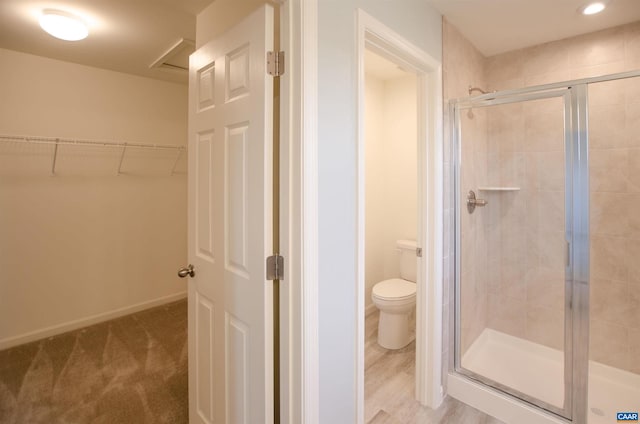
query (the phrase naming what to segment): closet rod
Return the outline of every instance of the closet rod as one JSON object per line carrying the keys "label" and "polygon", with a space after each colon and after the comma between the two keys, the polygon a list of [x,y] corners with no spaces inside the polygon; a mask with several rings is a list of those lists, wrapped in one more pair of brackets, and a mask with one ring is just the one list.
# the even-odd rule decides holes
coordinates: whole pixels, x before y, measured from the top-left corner
{"label": "closet rod", "polygon": [[144,149],[167,150],[175,150],[182,151],[186,150],[186,146],[158,144],[149,144],[122,142],[110,141],[97,141],[78,139],[72,139],[48,137],[30,136],[0,135],[0,141],[9,142],[13,142],[29,144],[49,144],[57,146],[62,145],[87,146],[100,147],[139,148]]}

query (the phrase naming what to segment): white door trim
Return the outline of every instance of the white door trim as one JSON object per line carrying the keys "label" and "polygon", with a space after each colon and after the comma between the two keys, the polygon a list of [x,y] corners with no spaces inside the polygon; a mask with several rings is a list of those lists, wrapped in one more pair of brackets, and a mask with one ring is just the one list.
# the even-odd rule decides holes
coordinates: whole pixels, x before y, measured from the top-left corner
{"label": "white door trim", "polygon": [[416,73],[418,82],[417,104],[418,116],[418,245],[423,248],[423,258],[419,260],[416,311],[416,398],[425,405],[436,409],[441,403],[443,396],[441,386],[442,378],[442,263],[443,259],[442,202],[443,175],[442,124],[442,78],[441,63],[359,8],[357,14],[357,71],[356,75],[357,123],[356,129],[357,149],[357,222],[356,229],[357,251],[357,269],[355,317],[357,323],[356,360],[356,423],[364,423],[364,351],[365,241],[365,190],[364,77],[364,53],[367,48]]}
{"label": "white door trim", "polygon": [[318,259],[319,255],[318,238],[318,148],[317,144],[318,132],[318,113],[317,109],[318,87],[318,0],[302,0],[301,48],[302,62],[301,82],[302,116],[302,171],[303,191],[302,195],[303,207],[302,233],[303,257],[303,318],[303,383],[303,423],[308,424],[319,424],[319,352]]}
{"label": "white door trim", "polygon": [[281,252],[286,258],[286,273],[281,288],[281,422],[293,424],[319,424],[319,354],[318,275],[318,243],[317,100],[318,87],[317,76],[318,35],[317,24],[318,0],[287,0],[282,3],[284,12],[281,16],[281,49],[286,51],[286,69],[281,81],[281,154],[280,158],[281,174]]}

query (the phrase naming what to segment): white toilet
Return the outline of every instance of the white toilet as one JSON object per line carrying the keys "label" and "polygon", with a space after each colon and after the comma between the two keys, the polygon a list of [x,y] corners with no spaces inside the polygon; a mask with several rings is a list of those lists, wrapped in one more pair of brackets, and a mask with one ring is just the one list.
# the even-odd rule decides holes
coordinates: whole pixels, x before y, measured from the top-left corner
{"label": "white toilet", "polygon": [[416,256],[416,242],[412,240],[397,240],[397,246],[400,251],[400,278],[387,279],[374,285],[372,292],[372,301],[380,311],[378,330],[378,345],[388,349],[400,349],[410,343],[415,337],[415,333],[410,327],[410,317],[416,304],[416,273],[417,269]]}

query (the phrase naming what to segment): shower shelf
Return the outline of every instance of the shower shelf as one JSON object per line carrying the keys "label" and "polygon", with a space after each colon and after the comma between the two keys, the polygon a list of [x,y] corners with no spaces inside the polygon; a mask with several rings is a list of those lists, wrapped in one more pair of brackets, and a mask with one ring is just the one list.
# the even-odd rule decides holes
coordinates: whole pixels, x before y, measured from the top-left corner
{"label": "shower shelf", "polygon": [[503,192],[512,191],[520,191],[520,187],[512,187],[492,186],[481,186],[483,187],[478,187],[478,191],[505,191]]}

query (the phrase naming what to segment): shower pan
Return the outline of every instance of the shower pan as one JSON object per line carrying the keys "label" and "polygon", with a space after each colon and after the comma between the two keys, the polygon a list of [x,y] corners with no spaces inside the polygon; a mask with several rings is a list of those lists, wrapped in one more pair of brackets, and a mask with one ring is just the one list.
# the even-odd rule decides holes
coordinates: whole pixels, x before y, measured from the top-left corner
{"label": "shower pan", "polygon": [[[450,102],[452,141],[450,148],[451,178],[451,247],[450,292],[452,296],[448,393],[507,422],[568,422],[598,424],[617,420],[615,413],[640,410],[640,362],[632,354],[632,332],[640,329],[640,315],[633,313],[633,304],[627,305],[628,316],[606,310],[601,296],[610,296],[606,285],[596,290],[590,273],[602,274],[600,247],[592,254],[594,220],[590,221],[592,197],[608,199],[608,195],[590,190],[590,177],[606,187],[606,169],[589,167],[602,163],[601,157],[624,157],[624,153],[610,153],[619,147],[603,134],[602,118],[594,119],[594,135],[590,133],[589,97],[593,90],[597,110],[606,92],[617,92],[623,110],[630,110],[624,123],[639,119],[640,105],[628,107],[634,100],[624,91],[640,93],[640,71],[619,74],[485,94]],[[588,349],[603,335],[589,332],[592,326],[628,325],[626,362],[606,356],[599,347]],[[622,137],[629,154],[640,159],[640,137],[630,124],[624,135],[611,134],[610,138]],[[640,161],[627,161],[625,166],[637,166],[640,174]],[[628,287],[616,280],[610,287]],[[594,216],[603,221],[600,209]]]}

